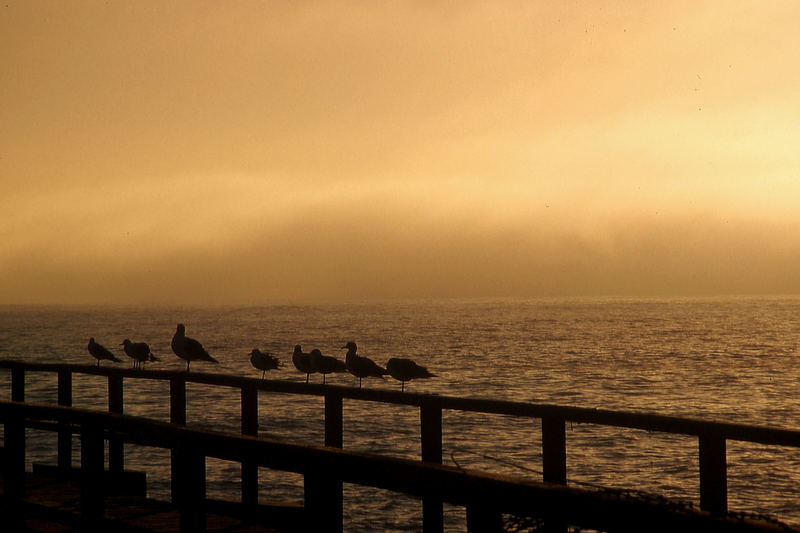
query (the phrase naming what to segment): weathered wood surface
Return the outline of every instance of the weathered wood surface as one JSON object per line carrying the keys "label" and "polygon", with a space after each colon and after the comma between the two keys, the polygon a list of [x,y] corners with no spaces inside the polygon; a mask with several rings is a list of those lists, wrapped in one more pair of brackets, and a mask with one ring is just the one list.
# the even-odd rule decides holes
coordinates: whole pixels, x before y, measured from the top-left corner
{"label": "weathered wood surface", "polygon": [[[180,513],[172,503],[152,499],[125,491],[108,490],[104,498],[104,515],[88,527],[81,517],[81,487],[76,476],[57,475],[56,468],[50,469],[45,468],[40,472],[27,474],[25,481],[25,496],[18,504],[22,512],[17,526],[31,532],[53,533],[84,528],[94,531],[170,533],[178,533],[180,529]],[[263,504],[257,507],[245,506],[235,502],[206,500],[203,505],[206,512],[206,532],[253,533],[281,533],[293,531],[302,531],[302,506],[298,504]],[[8,520],[8,513],[4,512],[0,517],[3,521],[0,530],[12,532],[16,529],[5,529],[14,526]],[[5,495],[0,493],[0,502],[5,502]]]}
{"label": "weathered wood surface", "polygon": [[[263,467],[300,473],[313,482],[307,486],[307,526],[316,531],[342,530],[341,515],[337,509],[338,483],[347,482],[404,493],[425,500],[430,499],[468,507],[473,517],[507,513],[536,516],[554,522],[564,522],[583,527],[611,531],[645,530],[652,531],[786,531],[774,523],[757,520],[740,520],[613,492],[598,492],[480,472],[470,471],[426,461],[414,461],[347,451],[332,447],[306,445],[278,440],[211,431],[124,415],[72,408],[0,401],[0,420],[12,434],[29,421],[52,422],[53,428],[74,427],[82,434],[82,480],[90,479],[93,486],[89,491],[84,483],[79,484],[79,515],[85,520],[104,520],[110,516],[113,502],[104,497],[98,504],[98,495],[90,490],[102,485],[102,470],[98,471],[97,455],[101,455],[103,447],[97,445],[98,435],[111,434],[125,442],[172,449],[178,459],[176,485],[180,487],[178,500],[179,526],[183,531],[212,530],[211,518],[200,511],[204,509],[205,457],[211,457],[240,462],[251,462]],[[6,510],[14,508],[14,501],[28,501],[27,486],[15,487],[19,480],[19,454],[3,453],[4,472],[13,474],[13,479],[4,479]],[[20,442],[6,439],[6,445],[19,446]]]}

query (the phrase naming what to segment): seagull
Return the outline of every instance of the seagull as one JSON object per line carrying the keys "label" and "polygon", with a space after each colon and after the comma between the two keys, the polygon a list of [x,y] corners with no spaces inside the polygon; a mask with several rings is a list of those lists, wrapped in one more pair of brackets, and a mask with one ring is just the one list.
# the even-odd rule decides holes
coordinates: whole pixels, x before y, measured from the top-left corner
{"label": "seagull", "polygon": [[185,336],[185,328],[184,324],[178,324],[176,332],[173,337],[171,343],[171,347],[174,353],[179,357],[187,361],[186,371],[189,371],[191,361],[205,361],[219,363],[216,359],[209,355],[200,342],[192,338]]}
{"label": "seagull", "polygon": [[99,366],[100,360],[110,360],[116,362],[121,362],[121,360],[115,356],[107,349],[103,346],[95,342],[94,337],[90,338],[87,348],[89,352],[97,361],[96,366],[100,367]]}
{"label": "seagull", "polygon": [[313,349],[310,354],[310,359],[311,365],[315,372],[323,374],[323,386],[325,383],[327,373],[346,372],[347,368],[345,363],[331,356],[324,356],[319,349]]}
{"label": "seagull", "polygon": [[154,356],[151,352],[148,344],[143,342],[134,343],[126,338],[120,346],[123,346],[126,354],[133,359],[134,368],[144,368],[144,364],[148,361],[158,361],[159,359]]}
{"label": "seagull", "polygon": [[303,352],[300,345],[296,345],[293,352],[292,361],[295,367],[301,372],[306,374],[306,383],[308,383],[310,374],[316,372],[311,363],[311,355]]}
{"label": "seagull", "polygon": [[362,385],[362,379],[365,377],[377,377],[381,378],[388,373],[386,369],[382,368],[369,358],[356,355],[357,347],[356,342],[350,341],[341,349],[347,349],[346,362],[346,368],[350,373],[359,378],[359,389]]}
{"label": "seagull", "polygon": [[281,364],[278,358],[269,353],[264,353],[257,349],[253,349],[250,355],[250,361],[253,367],[262,370],[262,380],[264,379],[266,371],[279,368]]}
{"label": "seagull", "polygon": [[404,391],[404,383],[413,379],[419,379],[435,377],[435,374],[431,373],[424,367],[419,365],[410,359],[404,358],[390,358],[386,364],[386,368],[390,376],[397,380],[401,381],[401,392]]}

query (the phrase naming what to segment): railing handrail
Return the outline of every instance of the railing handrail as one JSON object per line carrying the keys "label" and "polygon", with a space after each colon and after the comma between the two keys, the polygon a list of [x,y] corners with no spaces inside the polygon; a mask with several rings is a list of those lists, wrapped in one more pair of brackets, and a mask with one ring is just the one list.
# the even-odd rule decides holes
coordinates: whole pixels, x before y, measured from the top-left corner
{"label": "railing handrail", "polygon": [[538,403],[458,397],[440,395],[306,383],[281,380],[269,380],[224,374],[216,374],[178,370],[143,370],[63,363],[35,363],[0,360],[0,368],[40,372],[68,371],[74,373],[118,377],[159,380],[181,379],[187,382],[236,388],[252,388],[267,392],[306,395],[323,397],[332,394],[348,399],[415,406],[420,407],[434,400],[442,409],[533,418],[556,418],[564,421],[695,436],[704,436],[769,445],[800,447],[800,430],[706,420],[677,416]]}
{"label": "railing handrail", "polygon": [[[181,457],[181,473],[204,486],[205,456],[240,462],[255,461],[259,466],[386,489],[422,498],[432,495],[453,505],[476,506],[498,512],[529,514],[589,527],[620,527],[626,530],[635,524],[653,530],[666,531],[703,526],[704,531],[778,531],[776,524],[757,519],[747,520],[717,516],[692,509],[666,510],[664,503],[633,499],[628,495],[574,488],[447,466],[263,437],[254,437],[177,425],[141,417],[69,407],[0,401],[0,420],[4,425],[15,424],[29,425],[33,422],[56,422],[52,429],[68,427],[72,432],[81,434],[82,446],[93,446],[89,452],[82,452],[89,461],[82,468],[97,468],[97,461],[87,454],[99,453],[101,469],[103,448],[91,442],[106,432],[131,443],[188,452],[190,457]],[[102,487],[89,486],[86,493],[93,498],[102,493]],[[198,496],[196,483],[189,488],[195,498],[205,498],[204,488]],[[196,514],[202,506],[192,508],[187,500],[181,499],[185,509]],[[86,476],[87,483],[96,485],[99,478]],[[5,462],[9,473],[19,466]],[[329,521],[331,516],[316,518]]]}

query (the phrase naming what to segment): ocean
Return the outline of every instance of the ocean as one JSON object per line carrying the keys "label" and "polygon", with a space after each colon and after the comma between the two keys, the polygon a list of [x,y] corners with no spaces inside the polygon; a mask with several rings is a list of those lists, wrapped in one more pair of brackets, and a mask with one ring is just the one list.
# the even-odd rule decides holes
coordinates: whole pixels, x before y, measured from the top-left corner
{"label": "ocean", "polygon": [[[360,353],[382,364],[391,357],[409,357],[428,367],[437,377],[408,383],[407,391],[661,414],[800,430],[800,367],[797,363],[800,332],[800,297],[732,298],[697,299],[470,299],[199,307],[90,307],[0,306],[0,358],[41,362],[95,363],[85,348],[91,336],[131,364],[118,345],[126,338],[147,342],[160,360],[149,368],[180,369],[186,365],[169,350],[176,323],[185,323],[187,335],[200,340],[220,364],[194,363],[191,370],[258,377],[261,373],[249,365],[249,353],[254,347],[277,355],[285,365],[267,378],[304,382],[305,376],[293,368],[290,355],[295,344],[344,359],[346,341],[357,341]],[[632,430],[567,423],[567,474],[569,484],[641,490],[699,505],[697,443],[695,438]],[[536,420],[445,411],[443,417],[443,455],[445,463],[541,479],[541,427]],[[728,441],[728,494],[730,510],[764,513],[800,528],[800,450]],[[419,417],[417,409],[345,400],[344,407],[344,448],[419,458]],[[385,491],[345,485],[345,531],[418,531],[421,526],[421,502]],[[259,434],[323,444],[322,399],[261,393],[259,400]],[[237,432],[239,428],[239,395],[237,390],[193,384],[187,385],[187,423]],[[169,394],[166,382],[125,380],[125,413],[167,420]],[[148,470],[148,495],[168,499],[169,452],[127,445],[126,468]],[[208,496],[235,498],[239,495],[239,465],[208,459]],[[302,500],[302,478],[260,469],[262,499]],[[74,375],[74,406],[106,409],[106,381],[103,377]],[[56,376],[29,372],[26,393],[29,401],[56,402]],[[29,462],[55,462],[55,437],[30,430]],[[445,507],[446,530],[464,531],[464,509]],[[364,387],[400,389],[400,383],[391,379],[366,379]],[[347,374],[328,375],[329,384],[358,386],[357,379]],[[10,375],[0,371],[0,398],[10,399]]]}

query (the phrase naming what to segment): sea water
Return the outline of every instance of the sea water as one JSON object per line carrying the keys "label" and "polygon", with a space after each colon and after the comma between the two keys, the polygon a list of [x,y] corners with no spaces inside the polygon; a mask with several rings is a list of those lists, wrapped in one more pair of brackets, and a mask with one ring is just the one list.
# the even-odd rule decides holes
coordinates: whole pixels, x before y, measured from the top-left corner
{"label": "sea water", "polygon": [[[177,323],[185,323],[187,335],[199,339],[220,364],[194,363],[191,370],[257,377],[261,374],[249,365],[249,353],[254,347],[277,355],[285,365],[267,376],[272,379],[306,381],[290,362],[294,344],[343,358],[345,341],[356,340],[360,353],[383,365],[391,357],[410,357],[434,371],[436,378],[407,383],[408,391],[661,414],[800,430],[800,370],[797,343],[800,333],[800,297],[641,300],[613,299],[535,300],[513,299],[396,301],[212,307],[0,307],[0,358],[39,362],[95,363],[85,348],[91,336],[131,364],[119,345],[125,339],[147,342],[160,360],[148,368],[183,369],[186,364],[171,353],[169,344]],[[695,505],[699,503],[697,441],[694,437],[567,423],[567,482],[576,486],[623,488],[655,493]],[[535,419],[445,411],[443,415],[443,457],[446,464],[541,479],[541,426]],[[769,514],[796,527],[800,526],[800,450],[728,441],[728,494],[730,510]],[[410,407],[344,400],[344,448],[419,459],[419,410]],[[349,531],[415,531],[421,528],[421,504],[416,500],[385,491],[345,484],[345,529]],[[260,393],[258,434],[318,444],[324,443],[323,406],[321,398]],[[239,391],[191,383],[187,385],[187,423],[222,430],[239,432]],[[167,382],[127,379],[125,383],[125,413],[168,420],[169,395]],[[169,498],[169,452],[126,444],[126,468],[147,470],[149,496]],[[265,500],[303,500],[301,476],[260,469],[260,497]],[[239,498],[239,464],[208,459],[208,496],[222,498]],[[105,377],[73,375],[74,406],[107,409]],[[56,378],[53,374],[27,373],[26,400],[56,403]],[[55,462],[55,436],[29,430],[28,462]],[[451,531],[464,530],[464,509],[445,506],[446,528]],[[399,390],[400,384],[393,380],[366,379],[364,387]],[[347,374],[328,375],[329,383],[357,387],[357,379]],[[9,373],[0,371],[0,399],[10,398]]]}

